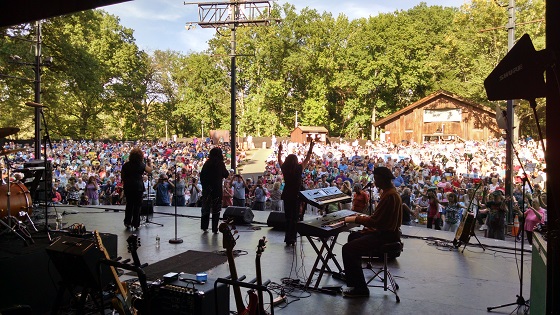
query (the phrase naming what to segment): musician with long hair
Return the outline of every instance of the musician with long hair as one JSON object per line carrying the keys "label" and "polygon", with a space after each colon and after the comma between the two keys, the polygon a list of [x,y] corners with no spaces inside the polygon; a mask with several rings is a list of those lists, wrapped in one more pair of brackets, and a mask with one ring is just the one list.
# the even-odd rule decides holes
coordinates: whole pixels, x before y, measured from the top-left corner
{"label": "musician with long hair", "polygon": [[314,144],[313,138],[311,139],[308,151],[304,160],[300,164],[296,155],[294,154],[289,154],[283,162],[281,158],[283,146],[281,143],[278,147],[278,154],[277,159],[284,178],[284,188],[281,195],[281,199],[283,200],[286,223],[285,239],[284,240],[287,246],[291,246],[295,244],[297,237],[296,225],[298,220],[300,209],[299,191],[302,185],[302,174],[304,169],[306,168],[311,156]]}
{"label": "musician with long hair", "polygon": [[222,181],[229,176],[229,173],[224,162],[222,150],[217,147],[210,149],[208,160],[204,164],[200,173],[200,179],[202,186],[202,197],[201,220],[201,229],[205,232],[207,232],[210,221],[210,213],[212,213],[212,231],[214,234],[218,233],[218,226],[223,194]]}
{"label": "musician with long hair", "polygon": [[135,146],[131,151],[127,162],[123,166],[121,172],[124,194],[126,198],[126,202],[124,224],[127,228],[132,228],[137,229],[140,224],[140,212],[142,204],[144,190],[143,177],[144,172],[148,173],[152,172],[152,163],[149,159],[144,163],[144,155],[141,149]]}

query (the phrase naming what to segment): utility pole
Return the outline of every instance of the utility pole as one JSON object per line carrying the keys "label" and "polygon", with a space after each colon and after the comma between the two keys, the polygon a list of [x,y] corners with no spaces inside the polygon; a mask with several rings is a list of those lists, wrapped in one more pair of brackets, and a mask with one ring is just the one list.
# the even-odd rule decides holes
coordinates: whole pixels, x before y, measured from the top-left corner
{"label": "utility pole", "polygon": [[[507,134],[510,139],[506,139],[506,163],[505,182],[506,196],[512,196],[513,190],[513,147],[514,143],[517,143],[518,133],[515,125],[515,104],[514,100],[507,100],[506,112],[507,116]],[[507,26],[508,34],[508,52],[511,50],[515,43],[515,0],[509,0],[508,11],[508,22]],[[513,198],[510,198],[508,202],[509,215],[509,222],[513,221]]]}
{"label": "utility pole", "polygon": [[229,0],[231,1],[213,2],[184,2],[184,6],[192,4],[198,5],[199,21],[195,22],[187,22],[187,25],[197,24],[202,28],[229,29],[231,32],[231,50],[230,54],[231,72],[231,119],[230,130],[231,162],[231,169],[236,170],[236,118],[236,93],[236,28],[242,26],[268,26],[271,20],[270,17],[271,6],[269,1],[247,0]]}
{"label": "utility pole", "polygon": [[[41,49],[42,41],[41,22],[36,20],[36,44],[34,72],[35,72],[34,89],[34,100],[36,104],[41,104],[41,56],[42,52]],[[41,120],[40,120],[42,109],[41,107],[35,107],[34,120],[35,131],[34,156],[36,160],[41,160]],[[48,159],[45,155],[44,160]]]}

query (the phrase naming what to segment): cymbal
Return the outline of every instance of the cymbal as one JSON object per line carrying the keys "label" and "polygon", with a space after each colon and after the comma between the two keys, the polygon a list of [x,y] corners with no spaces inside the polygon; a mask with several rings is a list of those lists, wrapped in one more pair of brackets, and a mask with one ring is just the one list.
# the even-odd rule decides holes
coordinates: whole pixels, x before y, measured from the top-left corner
{"label": "cymbal", "polygon": [[28,149],[24,148],[17,148],[19,149],[4,150],[0,150],[0,155],[7,155],[17,152],[25,151]]}
{"label": "cymbal", "polygon": [[4,138],[11,135],[18,133],[20,130],[19,128],[13,127],[7,127],[5,128],[0,128],[0,138]]}

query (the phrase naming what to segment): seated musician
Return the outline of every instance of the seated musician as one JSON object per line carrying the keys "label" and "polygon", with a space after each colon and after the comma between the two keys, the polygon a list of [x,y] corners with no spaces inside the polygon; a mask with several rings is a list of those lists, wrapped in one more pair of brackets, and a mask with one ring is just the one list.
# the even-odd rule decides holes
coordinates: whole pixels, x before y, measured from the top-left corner
{"label": "seated musician", "polygon": [[375,211],[371,216],[363,215],[352,216],[344,218],[346,223],[357,223],[365,226],[363,230],[350,233],[348,241],[342,248],[342,253],[346,280],[348,288],[342,292],[344,297],[365,297],[369,296],[369,292],[362,269],[361,264],[362,256],[366,256],[379,249],[384,243],[396,242],[400,240],[400,228],[402,220],[402,201],[391,180],[395,177],[387,167],[378,167],[374,169],[374,177],[375,185],[383,191],[381,195]]}

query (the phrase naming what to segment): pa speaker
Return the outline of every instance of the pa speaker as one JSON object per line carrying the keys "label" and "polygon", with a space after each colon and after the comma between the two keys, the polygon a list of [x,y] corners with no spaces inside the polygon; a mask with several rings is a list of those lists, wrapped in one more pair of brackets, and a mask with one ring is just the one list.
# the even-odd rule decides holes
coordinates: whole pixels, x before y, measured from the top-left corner
{"label": "pa speaker", "polygon": [[286,223],[285,214],[284,212],[272,211],[272,213],[271,211],[267,220],[267,226],[269,227],[273,227],[274,229],[285,230],[286,228]]}
{"label": "pa speaker", "polygon": [[50,246],[46,248],[47,253],[61,277],[64,283],[90,288],[99,288],[103,287],[113,280],[112,273],[109,266],[102,265],[100,270],[98,264],[100,258],[105,258],[104,253],[96,247],[93,240],[66,236],[61,236],[53,242]]}
{"label": "pa speaker", "polygon": [[224,212],[223,217],[223,218],[228,219],[233,219],[235,224],[249,224],[253,221],[254,215],[251,209],[247,207],[241,207],[229,206],[229,208],[228,206]]}
{"label": "pa speaker", "polygon": [[154,202],[153,199],[143,199],[141,207],[140,215],[143,216],[153,216],[153,206]]}

